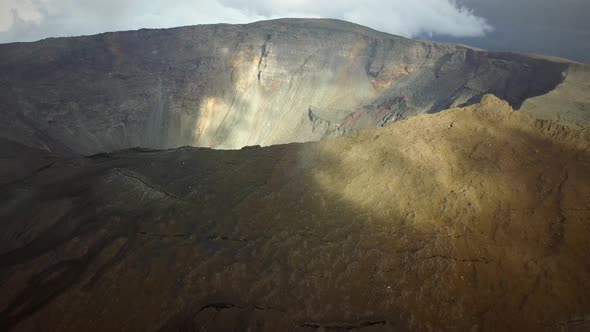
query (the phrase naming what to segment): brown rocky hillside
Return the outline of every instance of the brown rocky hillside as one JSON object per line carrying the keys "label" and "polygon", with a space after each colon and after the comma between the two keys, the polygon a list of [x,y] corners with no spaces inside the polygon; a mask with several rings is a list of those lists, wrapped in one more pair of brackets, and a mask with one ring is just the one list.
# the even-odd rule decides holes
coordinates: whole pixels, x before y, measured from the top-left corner
{"label": "brown rocky hillside", "polygon": [[590,329],[590,259],[590,133],[514,111],[508,104],[488,94],[480,104],[414,117],[380,129],[361,130],[351,135],[316,142],[227,151],[188,147],[162,151],[137,149],[70,159],[23,148],[15,143],[3,143],[0,194],[0,281],[0,324],[2,330],[89,331],[129,330],[134,331],[329,331],[348,330],[368,331],[443,330],[468,331],[582,331]]}

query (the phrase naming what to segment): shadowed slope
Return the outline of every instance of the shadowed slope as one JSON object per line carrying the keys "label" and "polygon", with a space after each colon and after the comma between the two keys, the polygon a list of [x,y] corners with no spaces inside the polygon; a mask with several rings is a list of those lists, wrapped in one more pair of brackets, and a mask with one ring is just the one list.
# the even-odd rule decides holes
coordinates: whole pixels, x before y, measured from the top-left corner
{"label": "shadowed slope", "polygon": [[133,150],[57,162],[17,182],[2,185],[0,260],[0,325],[26,331],[42,325],[44,330],[245,330],[249,329],[306,331],[335,330],[532,330],[589,329],[590,301],[585,292],[590,274],[590,242],[590,134],[515,112],[501,100],[488,96],[478,105],[410,119],[385,127],[320,142],[228,151],[188,148],[167,151]]}

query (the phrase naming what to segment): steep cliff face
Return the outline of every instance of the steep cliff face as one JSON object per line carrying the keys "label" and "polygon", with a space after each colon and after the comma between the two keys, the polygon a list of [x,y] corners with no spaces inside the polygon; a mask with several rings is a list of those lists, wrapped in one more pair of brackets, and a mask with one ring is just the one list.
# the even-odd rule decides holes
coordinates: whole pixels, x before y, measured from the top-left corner
{"label": "steep cliff face", "polygon": [[453,106],[474,103],[483,93],[494,93],[518,109],[527,98],[542,95],[554,89],[564,78],[570,64],[518,55],[491,53],[456,45],[414,41],[382,33],[342,21],[288,19],[243,25],[216,25],[109,33],[93,36],[53,39],[33,43],[0,45],[0,135],[23,144],[57,152],[71,151],[86,154],[132,147],[169,148],[186,145],[225,148],[315,140],[327,135],[334,135],[369,126],[377,126],[420,113],[435,112]]}
{"label": "steep cliff face", "polygon": [[[317,142],[228,151],[194,148],[160,151],[139,149],[64,160],[48,154],[22,153],[23,147],[0,145],[0,161],[6,160],[7,151],[18,151],[14,164],[0,167],[0,186],[0,330],[91,331],[458,331],[585,331],[590,330],[590,298],[587,291],[590,275],[590,134],[514,111],[504,102],[487,95],[480,104],[430,115],[421,115],[383,128],[359,131],[347,136]],[[29,169],[20,169],[17,159],[24,158]]]}

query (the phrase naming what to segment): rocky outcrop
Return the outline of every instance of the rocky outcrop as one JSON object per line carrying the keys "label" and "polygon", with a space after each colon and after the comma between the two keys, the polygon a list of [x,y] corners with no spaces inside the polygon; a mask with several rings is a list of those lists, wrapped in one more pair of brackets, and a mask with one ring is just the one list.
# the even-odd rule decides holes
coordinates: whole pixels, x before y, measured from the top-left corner
{"label": "rocky outcrop", "polygon": [[[162,331],[207,330],[314,331],[496,330],[500,331],[587,330],[590,326],[590,299],[586,292],[590,275],[590,172],[590,133],[531,117],[488,95],[479,104],[429,115],[420,115],[383,128],[363,130],[345,136],[317,142],[228,151],[192,148],[163,151],[140,149],[67,159],[41,154],[34,167],[19,172],[17,179],[0,183],[0,278],[0,329],[62,331],[158,330]],[[0,169],[2,178],[19,166],[16,162]]]}
{"label": "rocky outcrop", "polygon": [[[172,148],[186,145],[219,148],[238,148],[249,145],[264,145],[315,140],[335,132],[347,132],[354,129],[380,125],[421,113],[433,113],[449,107],[475,103],[484,93],[493,93],[518,108],[529,98],[546,94],[562,82],[571,63],[512,54],[492,53],[457,45],[408,40],[337,20],[284,19],[244,25],[209,25],[160,30],[145,30],[109,33],[84,37],[49,39],[38,42],[0,45],[0,136],[31,147],[62,153],[90,154],[139,146],[151,148]],[[309,117],[310,108],[330,125],[318,127]]]}

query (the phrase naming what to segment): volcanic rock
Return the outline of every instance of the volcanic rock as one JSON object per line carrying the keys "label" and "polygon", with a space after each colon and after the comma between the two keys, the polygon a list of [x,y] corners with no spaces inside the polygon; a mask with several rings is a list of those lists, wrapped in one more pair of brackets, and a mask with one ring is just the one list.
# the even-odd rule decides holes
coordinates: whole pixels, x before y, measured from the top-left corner
{"label": "volcanic rock", "polygon": [[[27,146],[57,153],[87,155],[137,147],[162,149],[192,146],[231,149],[247,146],[312,141],[328,136],[338,136],[361,128],[382,126],[421,113],[434,113],[447,108],[475,104],[485,93],[492,93],[510,103],[514,108],[533,109],[543,117],[568,121],[578,125],[589,124],[588,71],[586,66],[555,59],[485,51],[464,46],[411,40],[338,20],[283,19],[243,25],[206,25],[170,29],[129,31],[71,38],[54,38],[32,43],[0,44],[0,136]],[[528,103],[532,97],[548,96]]]}
{"label": "volcanic rock", "polygon": [[[0,184],[0,219],[2,223],[0,250],[0,328],[21,331],[107,331],[116,330],[159,331],[249,330],[270,331],[316,331],[495,330],[499,331],[590,330],[590,299],[586,290],[590,279],[590,133],[513,110],[509,104],[488,94],[478,104],[427,115],[419,115],[382,128],[365,130],[318,142],[224,151],[188,147],[162,151],[135,149],[80,158],[38,157],[35,167],[21,171],[18,179]],[[15,163],[1,172],[14,172]]]}

